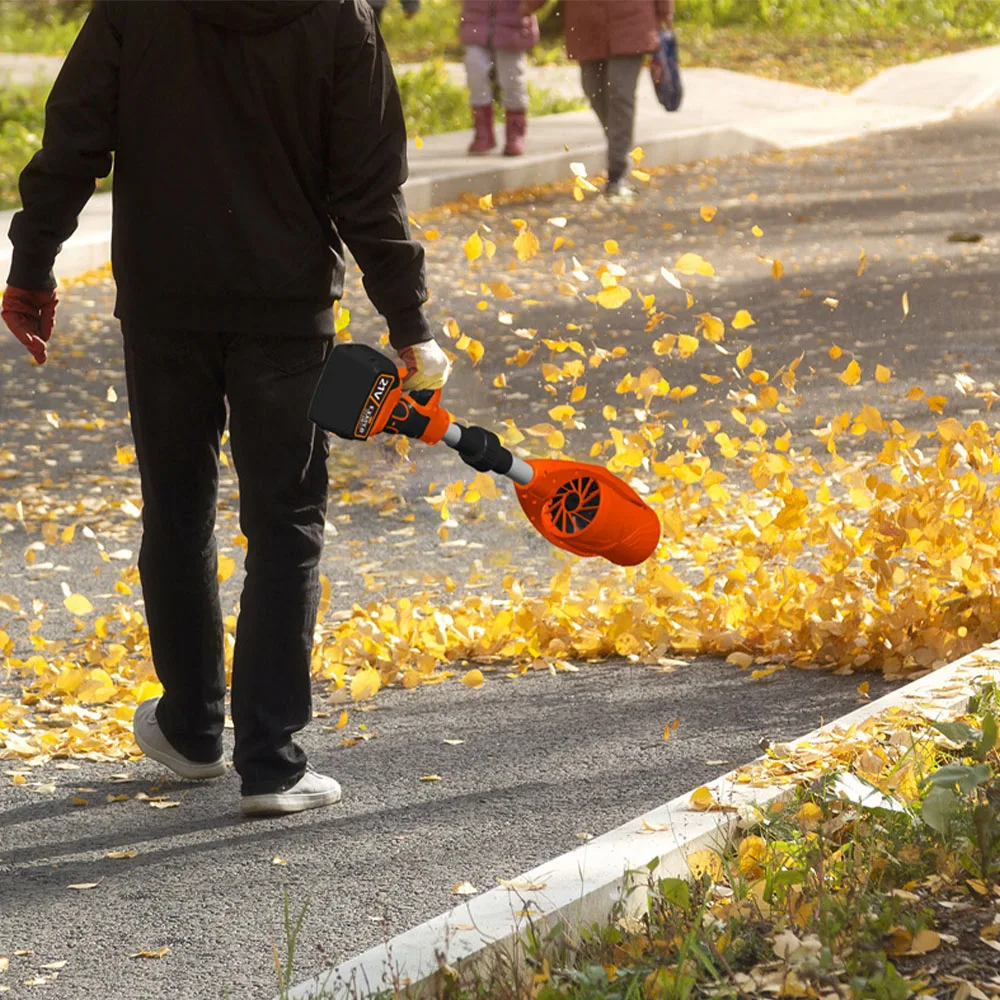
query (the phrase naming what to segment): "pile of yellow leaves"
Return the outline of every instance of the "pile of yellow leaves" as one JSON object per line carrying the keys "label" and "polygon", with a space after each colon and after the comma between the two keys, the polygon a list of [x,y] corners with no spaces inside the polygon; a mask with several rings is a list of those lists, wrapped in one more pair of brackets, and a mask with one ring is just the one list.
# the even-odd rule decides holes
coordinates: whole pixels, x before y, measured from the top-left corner
{"label": "pile of yellow leaves", "polygon": [[[941,419],[929,430],[909,429],[868,403],[813,428],[804,445],[773,429],[797,405],[796,382],[801,355],[773,373],[754,367],[751,345],[737,352],[723,419],[680,420],[657,406],[683,404],[699,386],[671,386],[656,366],[625,376],[616,387],[624,405],[602,407],[609,436],[594,442],[589,455],[631,482],[660,515],[664,539],[656,556],[637,569],[596,574],[567,563],[544,592],[531,592],[511,573],[495,596],[468,596],[454,604],[427,594],[355,607],[348,620],[328,621],[330,586],[325,580],[313,674],[356,702],[372,697],[386,683],[410,688],[447,679],[449,665],[463,659],[518,675],[532,668],[567,669],[574,662],[620,657],[654,666],[677,654],[723,656],[758,679],[789,665],[805,668],[870,669],[895,677],[931,670],[995,638],[1000,612],[1000,436],[982,420]],[[0,630],[0,661],[24,686],[23,697],[0,701],[0,756],[119,755],[130,751],[130,716],[137,702],[157,691],[142,614],[125,604],[91,621],[93,610],[82,595],[67,595],[67,607],[79,620],[73,639],[43,639],[39,608],[23,609],[14,597],[0,595],[0,608],[28,620],[29,652]],[[521,430],[509,419],[503,436],[508,446],[545,443],[556,457],[566,443],[564,432],[585,427],[574,405],[586,397],[585,374],[626,350],[587,349],[576,340],[544,339],[506,361],[522,367],[544,346],[543,383],[552,394],[566,381],[569,398],[548,411],[553,421]],[[702,346],[724,353],[725,321],[705,312],[694,317],[694,332],[663,335],[652,344],[655,355],[689,357]],[[562,270],[581,286],[596,278],[601,288],[587,298],[613,310],[632,298],[623,266],[603,263],[589,276],[576,258]],[[449,519],[448,500],[472,503],[496,494],[491,478],[481,475],[464,492],[461,482],[435,503],[444,521]],[[521,261],[539,254],[539,242],[523,220],[515,220],[514,252]],[[696,254],[683,254],[674,265],[679,274],[712,276],[713,266]],[[449,320],[445,333],[478,364],[484,349]],[[464,246],[469,262],[493,258],[496,246],[475,233]],[[906,396],[940,415],[946,400],[915,387]],[[864,382],[862,365],[852,358],[838,377],[849,388]],[[663,319],[651,295],[639,295],[651,330]],[[751,314],[741,309],[729,323],[738,332],[755,325]],[[495,281],[484,292],[507,298],[510,286]],[[872,374],[879,385],[889,382],[890,371],[879,365]],[[118,591],[127,596],[137,576],[132,568]],[[231,652],[236,619],[228,618],[226,639]],[[682,287],[673,270],[661,274],[676,290]],[[704,382],[715,386],[723,377],[704,373]],[[515,331],[532,342],[537,331]]]}
{"label": "pile of yellow leaves", "polygon": [[932,727],[925,715],[915,707],[891,706],[880,714],[846,726],[834,726],[806,739],[771,746],[763,757],[736,770],[736,783],[759,787],[782,785],[806,786],[816,781],[832,769],[857,774],[886,793],[909,805],[919,801],[921,781],[930,771],[940,748],[947,744]]}
{"label": "pile of yellow leaves", "polygon": [[[660,513],[665,535],[658,556],[637,569],[590,577],[567,564],[541,596],[530,596],[512,573],[503,579],[504,596],[471,596],[450,605],[426,596],[355,607],[348,621],[328,622],[329,586],[326,581],[313,672],[361,701],[391,682],[409,688],[445,680],[456,660],[502,665],[514,677],[533,667],[567,668],[574,661],[620,657],[652,665],[672,655],[722,655],[757,679],[785,666],[877,669],[892,677],[931,670],[995,638],[1000,612],[1000,494],[995,477],[1000,468],[1000,437],[979,420],[966,425],[948,417],[926,436],[865,413],[840,417],[818,433],[832,455],[824,467],[812,456],[770,449],[762,433],[753,436],[748,470],[754,486],[735,488],[706,451],[704,434],[690,434],[688,448],[648,459],[661,435],[650,422],[634,434],[616,436],[610,467],[647,466],[654,487],[646,497]],[[30,623],[31,656],[15,656],[15,642],[0,630],[0,651],[26,687],[24,698],[0,702],[0,736],[7,754],[120,754],[130,745],[128,724],[134,704],[156,692],[143,616],[123,603],[113,614],[99,616],[84,636],[50,641],[39,635],[40,621]],[[863,420],[864,432],[880,436],[876,462],[852,462],[837,458],[835,443]],[[85,606],[71,594],[66,605],[86,614]],[[8,595],[0,605],[15,613],[21,607]],[[231,650],[236,619],[229,617],[226,636]]]}

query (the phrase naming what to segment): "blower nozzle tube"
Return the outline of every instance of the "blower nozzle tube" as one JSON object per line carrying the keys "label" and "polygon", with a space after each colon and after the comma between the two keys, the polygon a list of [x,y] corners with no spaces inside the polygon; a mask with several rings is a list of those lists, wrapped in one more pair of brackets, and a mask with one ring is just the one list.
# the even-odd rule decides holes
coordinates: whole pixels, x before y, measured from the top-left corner
{"label": "blower nozzle tube", "polygon": [[478,426],[466,427],[451,421],[441,440],[457,452],[465,463],[480,472],[491,472],[506,476],[516,483],[526,485],[531,482],[533,471],[530,465],[515,456],[501,444],[498,436],[493,432]]}

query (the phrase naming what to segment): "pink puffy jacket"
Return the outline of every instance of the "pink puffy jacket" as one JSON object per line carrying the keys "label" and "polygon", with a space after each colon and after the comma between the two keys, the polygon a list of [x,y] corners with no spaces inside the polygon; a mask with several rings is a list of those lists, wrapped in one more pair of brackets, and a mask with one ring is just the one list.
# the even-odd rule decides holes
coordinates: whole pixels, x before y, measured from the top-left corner
{"label": "pink puffy jacket", "polygon": [[519,12],[520,0],[463,0],[461,16],[460,40],[463,45],[475,45],[490,48],[520,50],[529,49],[539,41],[539,28],[535,16],[522,16]]}

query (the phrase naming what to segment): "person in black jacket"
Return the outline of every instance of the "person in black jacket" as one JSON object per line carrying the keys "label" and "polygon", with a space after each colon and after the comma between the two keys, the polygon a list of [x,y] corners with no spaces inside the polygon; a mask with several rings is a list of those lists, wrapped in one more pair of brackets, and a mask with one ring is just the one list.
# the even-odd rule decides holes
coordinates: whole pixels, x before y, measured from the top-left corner
{"label": "person in black jacket", "polygon": [[164,694],[137,707],[133,730],[140,749],[187,779],[223,774],[224,649],[214,533],[220,442],[228,411],[233,459],[240,481],[240,524],[249,544],[232,672],[235,757],[245,814],[293,812],[340,801],[339,783],[310,769],[294,737],[310,718],[310,666],[327,498],[327,437],[307,419],[309,400],[333,340],[332,304],[343,293],[345,242],[363,272],[366,293],[387,322],[391,343],[406,364],[408,389],[440,387],[449,373],[448,359],[434,341],[421,307],[426,298],[422,247],[411,239],[401,188],[407,173],[402,108],[388,56],[366,0],[98,0],[69,53],[48,101],[43,145],[20,176],[22,207],[9,228],[14,251],[2,312],[6,324],[40,364],[45,361],[57,303],[53,263],[99,179],[114,169],[112,255],[130,408],[144,503],[139,564],[152,653]]}

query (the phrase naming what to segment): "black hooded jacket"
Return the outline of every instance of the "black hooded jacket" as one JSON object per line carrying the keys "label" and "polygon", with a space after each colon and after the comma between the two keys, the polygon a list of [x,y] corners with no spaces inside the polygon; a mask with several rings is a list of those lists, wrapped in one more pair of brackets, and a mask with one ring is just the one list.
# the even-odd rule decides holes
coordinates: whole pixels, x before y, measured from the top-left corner
{"label": "black hooded jacket", "polygon": [[114,162],[112,260],[118,287],[117,314],[125,327],[259,333],[281,336],[326,335],[333,333],[332,302],[342,294],[345,242],[362,269],[367,293],[388,324],[396,348],[431,336],[420,307],[426,298],[422,247],[411,239],[400,186],[406,178],[405,125],[389,59],[366,0],[98,0],[66,59],[48,101],[43,146],[20,176],[22,207],[9,228],[14,252],[8,284],[32,290],[56,287],[51,268],[61,244],[74,232],[81,209]]}

